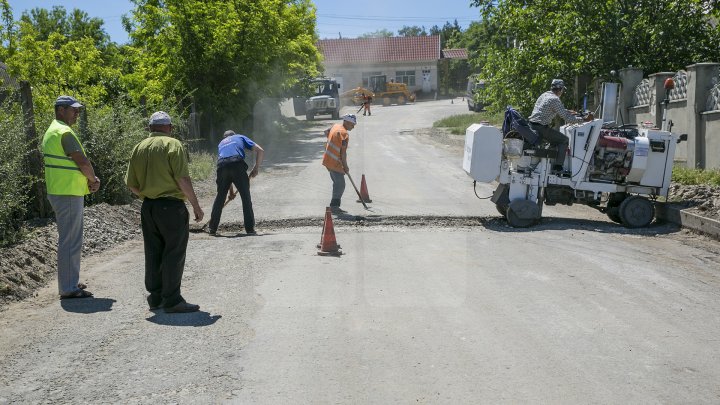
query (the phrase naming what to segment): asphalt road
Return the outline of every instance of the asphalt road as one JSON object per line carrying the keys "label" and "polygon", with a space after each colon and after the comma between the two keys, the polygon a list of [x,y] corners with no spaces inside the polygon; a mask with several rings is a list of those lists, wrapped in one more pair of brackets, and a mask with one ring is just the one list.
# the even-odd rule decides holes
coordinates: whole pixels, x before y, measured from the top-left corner
{"label": "asphalt road", "polygon": [[[241,230],[242,212],[237,200],[226,207],[220,237],[192,233],[183,285],[185,299],[201,305],[201,313],[169,314],[148,311],[144,297],[142,242],[135,241],[84,261],[83,274],[97,296],[93,300],[57,301],[53,284],[33,298],[0,313],[0,402],[236,403],[720,403],[720,264],[718,243],[662,223],[640,230],[626,230],[586,207],[545,207],[543,223],[523,231],[507,227],[490,202],[476,198],[457,151],[413,134],[413,129],[428,127],[439,117],[466,112],[464,104],[434,101],[404,106],[375,107],[373,117],[361,117],[351,136],[349,164],[356,183],[365,174],[372,203],[367,211],[358,203],[349,184],[342,204],[349,214],[335,218],[335,233],[345,255],[338,258],[316,256],[323,214],[330,197],[331,180],[320,162],[324,140],[320,132],[332,121],[318,121],[318,128],[284,137],[258,135],[256,139],[267,151],[267,162],[251,185],[260,236],[246,237]],[[480,197],[492,193],[490,185],[477,185]]]}

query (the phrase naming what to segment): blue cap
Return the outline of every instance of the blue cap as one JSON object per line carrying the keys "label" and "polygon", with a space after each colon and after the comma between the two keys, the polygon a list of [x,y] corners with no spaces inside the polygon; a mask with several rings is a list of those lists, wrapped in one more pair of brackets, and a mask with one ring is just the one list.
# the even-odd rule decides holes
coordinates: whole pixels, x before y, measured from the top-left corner
{"label": "blue cap", "polygon": [[68,106],[72,107],[77,108],[83,107],[83,105],[79,103],[76,99],[70,96],[64,95],[62,95],[57,98],[55,102],[55,106]]}

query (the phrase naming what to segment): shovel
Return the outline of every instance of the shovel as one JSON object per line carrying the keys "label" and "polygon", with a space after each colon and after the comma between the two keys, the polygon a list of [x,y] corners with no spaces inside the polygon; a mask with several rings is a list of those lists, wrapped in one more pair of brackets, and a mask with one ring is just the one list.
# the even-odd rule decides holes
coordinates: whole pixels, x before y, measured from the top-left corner
{"label": "shovel", "polygon": [[359,198],[363,205],[366,210],[369,210],[368,206],[365,203],[361,195],[352,178],[350,175],[349,171],[348,173],[346,173],[349,179]]}

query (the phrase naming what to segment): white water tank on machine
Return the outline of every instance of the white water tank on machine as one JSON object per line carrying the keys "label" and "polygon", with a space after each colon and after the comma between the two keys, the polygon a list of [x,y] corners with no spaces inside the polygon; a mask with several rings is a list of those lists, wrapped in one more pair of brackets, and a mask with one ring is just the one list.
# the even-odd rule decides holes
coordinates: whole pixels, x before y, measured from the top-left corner
{"label": "white water tank on machine", "polygon": [[464,154],[463,161],[463,168],[470,177],[477,181],[482,182],[489,183],[495,180],[499,175],[502,156],[502,144],[503,139],[501,131],[497,128],[492,126],[480,124],[474,124],[466,129]]}

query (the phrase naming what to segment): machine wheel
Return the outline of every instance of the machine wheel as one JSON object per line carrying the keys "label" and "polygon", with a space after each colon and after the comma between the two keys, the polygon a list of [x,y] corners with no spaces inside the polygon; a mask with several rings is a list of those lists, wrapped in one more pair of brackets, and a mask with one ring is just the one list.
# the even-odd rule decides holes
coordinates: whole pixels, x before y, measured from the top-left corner
{"label": "machine wheel", "polygon": [[336,120],[339,119],[340,115],[339,114],[339,110],[336,110],[332,112],[332,119]]}
{"label": "machine wheel", "polygon": [[504,217],[506,217],[508,209],[508,205],[502,204],[496,204],[496,208],[499,213]]}
{"label": "machine wheel", "polygon": [[524,200],[516,200],[511,202],[507,208],[506,218],[510,226],[517,228],[525,228],[531,226],[539,220],[540,216],[540,210],[538,205],[532,201]]}
{"label": "machine wheel", "polygon": [[406,102],[406,100],[404,96],[400,95],[397,99],[397,104],[400,105],[404,105]]}
{"label": "machine wheel", "polygon": [[637,196],[630,196],[623,200],[619,208],[619,215],[623,225],[629,228],[638,228],[648,226],[652,221],[654,217],[654,204],[646,198]]}
{"label": "machine wheel", "polygon": [[388,97],[383,97],[382,102],[383,106],[389,106],[391,103],[391,99]]}
{"label": "machine wheel", "polygon": [[609,219],[616,223],[622,223],[622,220],[619,213],[619,208],[617,207],[612,207],[607,209],[606,213]]}
{"label": "machine wheel", "polygon": [[306,113],[306,120],[308,121],[310,121],[314,120],[314,114],[310,113]]}
{"label": "machine wheel", "polygon": [[608,197],[606,213],[610,220],[617,223],[622,223],[622,220],[620,216],[619,209],[621,204],[627,197],[627,193],[623,192],[618,193],[611,193]]}

